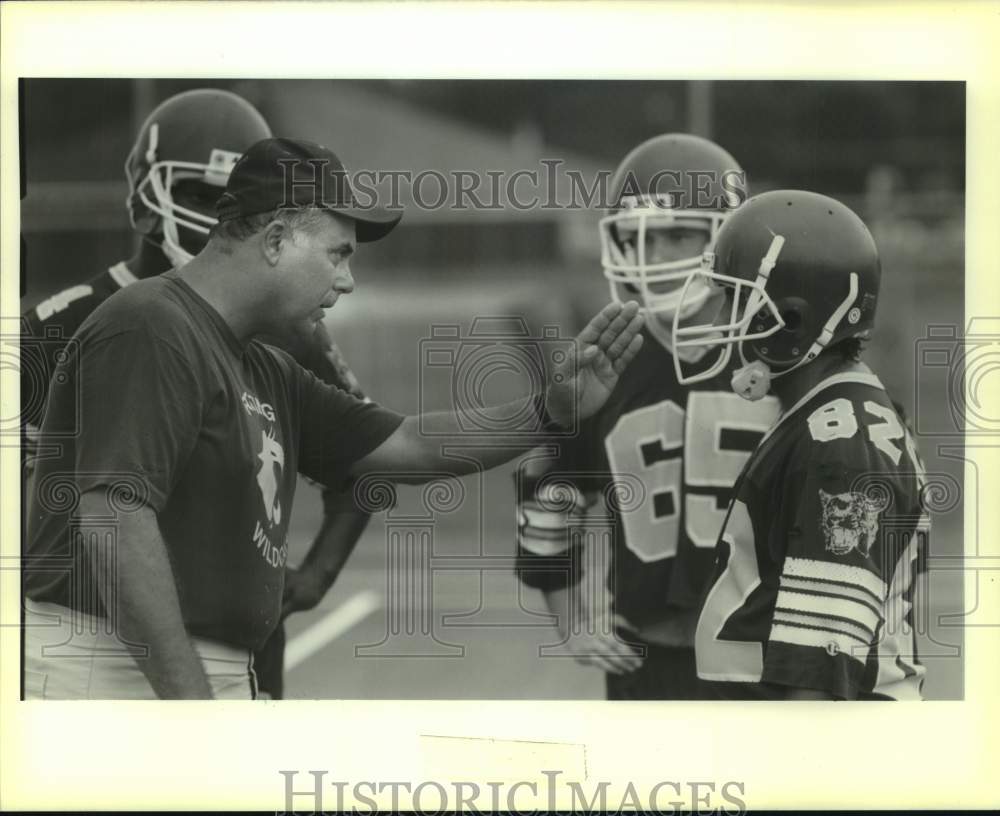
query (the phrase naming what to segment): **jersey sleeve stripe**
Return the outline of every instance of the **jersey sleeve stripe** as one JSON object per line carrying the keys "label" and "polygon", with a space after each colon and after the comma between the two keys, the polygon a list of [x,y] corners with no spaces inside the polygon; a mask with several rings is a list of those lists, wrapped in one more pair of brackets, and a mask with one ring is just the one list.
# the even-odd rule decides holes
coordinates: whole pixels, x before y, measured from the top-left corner
{"label": "jersey sleeve stripe", "polygon": [[820,628],[838,631],[856,638],[862,644],[871,644],[874,639],[874,633],[852,621],[826,617],[822,618],[786,609],[776,609],[774,617],[774,624],[798,625],[808,628]]}
{"label": "jersey sleeve stripe", "polygon": [[541,509],[536,503],[526,502],[522,505],[522,510],[529,526],[537,529],[563,531],[568,527],[570,514],[565,512],[554,512]]}
{"label": "jersey sleeve stripe", "polygon": [[776,599],[776,608],[782,608],[829,618],[843,620],[859,625],[870,632],[873,637],[882,619],[881,615],[866,605],[849,598],[840,598],[827,595],[815,595],[781,588]]}
{"label": "jersey sleeve stripe", "polygon": [[837,598],[847,598],[865,605],[875,613],[881,616],[882,603],[875,600],[871,594],[864,590],[845,584],[830,582],[822,582],[781,576],[780,581],[780,588],[792,591],[804,592],[815,595],[825,595]]}
{"label": "jersey sleeve stripe", "polygon": [[887,589],[885,582],[870,570],[849,565],[811,559],[789,557],[784,560],[783,576],[804,578],[832,584],[845,584],[862,588],[868,592],[881,604],[886,597]]}
{"label": "jersey sleeve stripe", "polygon": [[783,584],[793,580],[801,580],[803,587],[815,593],[825,592],[846,597],[856,597],[876,609],[882,606],[884,599],[877,597],[867,590],[854,585],[833,581],[826,581],[818,579],[791,579],[786,575],[782,575],[780,579]]}
{"label": "jersey sleeve stripe", "polygon": [[569,539],[568,530],[572,518],[579,514],[572,512],[555,512],[537,509],[538,505],[532,502],[523,503],[518,533],[518,541],[525,551],[538,555],[548,556],[561,554],[569,548]]}
{"label": "jersey sleeve stripe", "polygon": [[546,557],[550,557],[563,555],[569,548],[566,538],[554,539],[551,540],[528,535],[520,535],[518,543],[522,550],[535,556]]}
{"label": "jersey sleeve stripe", "polygon": [[550,529],[534,527],[530,525],[524,525],[521,529],[521,535],[525,537],[546,541],[559,541],[566,540],[568,536],[565,529],[554,530]]}
{"label": "jersey sleeve stripe", "polygon": [[844,654],[859,662],[864,664],[867,658],[868,648],[866,644],[859,644],[857,639],[843,632],[821,628],[810,628],[776,623],[772,628],[770,639],[773,642],[780,642],[798,646],[813,647]]}

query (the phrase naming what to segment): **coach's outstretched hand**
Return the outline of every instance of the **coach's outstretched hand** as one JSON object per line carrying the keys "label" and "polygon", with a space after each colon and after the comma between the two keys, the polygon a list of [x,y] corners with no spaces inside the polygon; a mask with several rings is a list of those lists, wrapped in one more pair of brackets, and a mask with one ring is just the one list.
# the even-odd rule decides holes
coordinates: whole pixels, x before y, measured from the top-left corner
{"label": "coach's outstretched hand", "polygon": [[575,418],[584,419],[592,415],[602,407],[610,395],[622,373],[641,347],[644,338],[639,333],[644,319],[638,312],[638,303],[630,301],[625,304],[611,303],[604,307],[577,336],[575,345],[576,353],[554,369],[546,394],[546,407],[551,418],[563,426],[570,426]]}

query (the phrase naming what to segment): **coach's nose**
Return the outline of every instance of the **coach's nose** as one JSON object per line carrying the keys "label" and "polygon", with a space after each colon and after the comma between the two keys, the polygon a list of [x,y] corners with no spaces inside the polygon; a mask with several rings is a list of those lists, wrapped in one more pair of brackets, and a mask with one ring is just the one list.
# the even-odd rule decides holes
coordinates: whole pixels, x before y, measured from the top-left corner
{"label": "coach's nose", "polygon": [[342,269],[338,270],[334,280],[333,288],[340,294],[348,294],[354,291],[355,283],[353,277],[347,264],[344,264]]}

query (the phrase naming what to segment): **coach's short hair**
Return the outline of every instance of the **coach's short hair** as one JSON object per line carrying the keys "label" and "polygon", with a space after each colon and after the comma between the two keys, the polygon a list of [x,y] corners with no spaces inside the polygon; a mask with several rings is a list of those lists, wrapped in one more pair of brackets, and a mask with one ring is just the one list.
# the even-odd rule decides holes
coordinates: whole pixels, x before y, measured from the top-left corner
{"label": "coach's short hair", "polygon": [[318,207],[311,206],[298,208],[282,208],[267,212],[218,222],[210,229],[210,238],[221,238],[228,241],[244,241],[261,231],[270,223],[275,220],[283,222],[294,230],[308,231],[317,227],[329,217],[328,211]]}

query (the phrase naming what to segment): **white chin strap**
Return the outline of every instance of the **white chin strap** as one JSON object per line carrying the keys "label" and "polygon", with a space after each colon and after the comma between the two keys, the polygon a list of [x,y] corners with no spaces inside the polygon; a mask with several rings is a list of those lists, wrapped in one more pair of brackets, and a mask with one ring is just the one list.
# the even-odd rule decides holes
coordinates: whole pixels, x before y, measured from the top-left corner
{"label": "white chin strap", "polygon": [[771,380],[773,375],[769,368],[762,361],[755,361],[743,366],[734,372],[731,379],[731,387],[734,392],[748,401],[757,401],[764,397],[770,389]]}
{"label": "white chin strap", "polygon": [[165,220],[163,225],[164,233],[164,239],[161,246],[164,255],[168,258],[175,269],[179,269],[192,260],[193,256],[181,246],[178,239],[176,223],[171,220]]}

